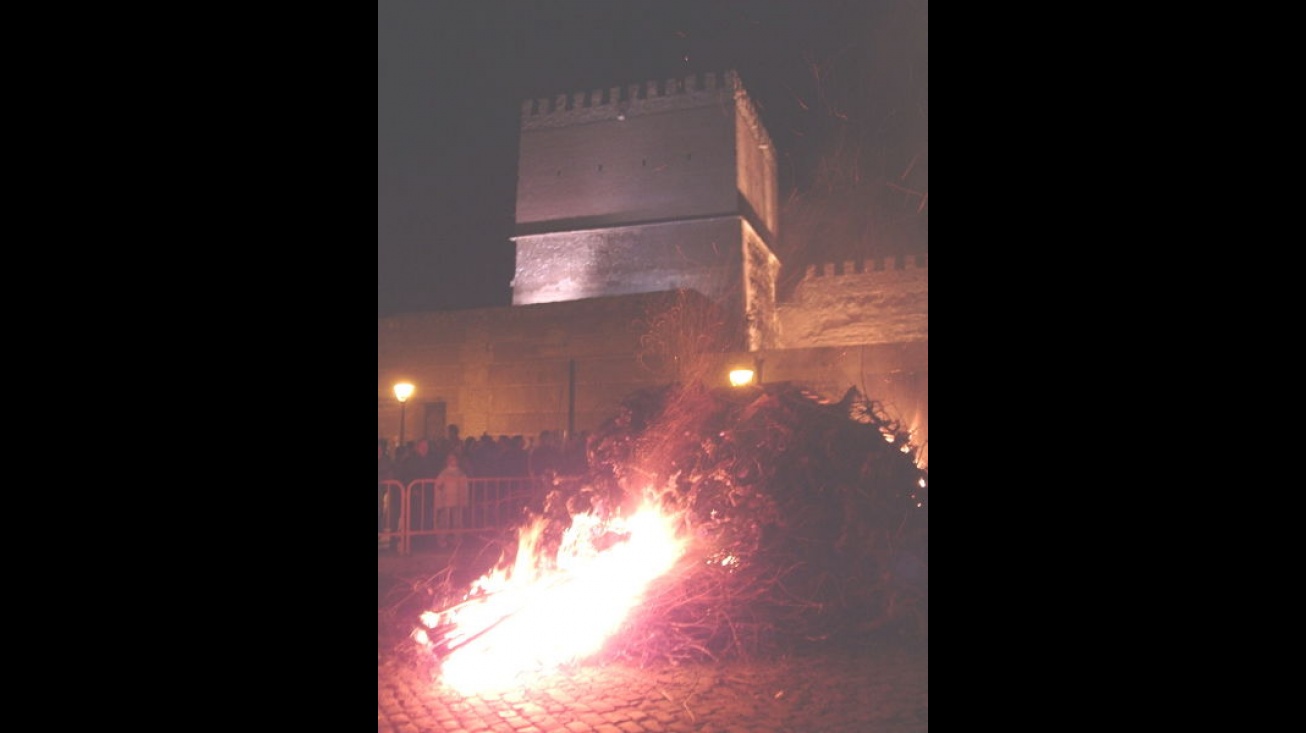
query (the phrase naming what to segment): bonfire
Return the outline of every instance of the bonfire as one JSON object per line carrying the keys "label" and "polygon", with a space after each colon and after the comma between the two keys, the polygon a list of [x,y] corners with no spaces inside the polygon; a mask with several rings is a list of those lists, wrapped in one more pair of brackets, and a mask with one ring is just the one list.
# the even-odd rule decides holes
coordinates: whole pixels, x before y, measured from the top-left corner
{"label": "bonfire", "polygon": [[790,651],[801,645],[843,643],[884,631],[924,638],[926,632],[927,476],[907,431],[873,400],[851,388],[840,402],[827,402],[791,383],[728,390],[676,385],[637,392],[624,402],[618,415],[592,434],[588,448],[589,474],[558,481],[541,505],[516,530],[516,540],[492,570],[462,590],[446,586],[423,615],[415,639],[439,663],[442,680],[465,693],[519,682],[523,676],[594,658],[631,660],[640,665],[740,658]]}

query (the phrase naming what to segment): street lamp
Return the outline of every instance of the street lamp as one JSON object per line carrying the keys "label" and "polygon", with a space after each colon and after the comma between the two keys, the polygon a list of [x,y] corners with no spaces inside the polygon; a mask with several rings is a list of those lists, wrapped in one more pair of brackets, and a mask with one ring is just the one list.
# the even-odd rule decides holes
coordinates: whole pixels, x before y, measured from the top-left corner
{"label": "street lamp", "polygon": [[730,371],[728,375],[731,386],[739,387],[747,385],[752,382],[754,375],[754,370],[743,368],[737,368]]}
{"label": "street lamp", "polygon": [[762,357],[754,355],[752,368],[741,365],[731,369],[728,374],[730,384],[735,387],[742,387],[752,384],[761,385],[762,363]]}
{"label": "street lamp", "polygon": [[406,401],[412,394],[414,390],[414,385],[406,382],[402,382],[394,385],[394,393],[401,405],[401,416],[399,438],[399,447],[404,446],[404,432],[406,417]]}

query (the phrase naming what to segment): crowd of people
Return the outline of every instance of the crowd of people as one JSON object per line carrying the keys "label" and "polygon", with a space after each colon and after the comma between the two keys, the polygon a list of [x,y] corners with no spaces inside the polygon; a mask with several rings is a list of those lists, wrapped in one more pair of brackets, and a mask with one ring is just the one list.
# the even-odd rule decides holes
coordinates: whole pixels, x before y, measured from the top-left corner
{"label": "crowd of people", "polygon": [[546,430],[533,439],[519,434],[491,436],[487,432],[479,437],[460,437],[458,425],[449,425],[445,436],[438,438],[421,438],[408,441],[391,452],[389,439],[378,439],[379,474],[406,484],[417,478],[435,478],[445,466],[449,455],[454,455],[463,471],[470,477],[507,477],[540,476],[550,471],[563,475],[583,473],[586,467],[585,453],[587,434],[583,432],[564,438],[562,431]]}
{"label": "crowd of people", "polygon": [[458,425],[449,425],[446,434],[437,439],[419,438],[398,446],[392,456],[388,438],[378,438],[378,532],[395,532],[398,527],[400,491],[391,481],[407,486],[416,479],[435,479],[435,491],[431,505],[422,507],[423,517],[411,516],[414,528],[430,519],[438,529],[458,529],[464,526],[471,503],[468,479],[498,477],[506,478],[539,477],[548,474],[569,475],[583,473],[586,465],[586,433],[565,437],[561,431],[545,430],[532,440],[520,435],[460,437]]}

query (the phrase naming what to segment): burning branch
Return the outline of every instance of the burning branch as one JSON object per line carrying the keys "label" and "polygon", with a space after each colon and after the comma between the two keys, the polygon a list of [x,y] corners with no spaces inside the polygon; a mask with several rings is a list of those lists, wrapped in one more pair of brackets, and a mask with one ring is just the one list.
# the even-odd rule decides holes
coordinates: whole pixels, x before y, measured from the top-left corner
{"label": "burning branch", "polygon": [[906,434],[873,402],[852,389],[839,403],[824,403],[787,384],[760,387],[752,401],[695,387],[677,387],[631,396],[624,415],[595,433],[590,445],[590,476],[558,485],[542,516],[520,530],[517,549],[460,600],[426,616],[429,647],[448,683],[469,690],[589,657],[624,658],[643,664],[742,657],[897,628],[923,614],[925,581],[925,472],[918,468]]}

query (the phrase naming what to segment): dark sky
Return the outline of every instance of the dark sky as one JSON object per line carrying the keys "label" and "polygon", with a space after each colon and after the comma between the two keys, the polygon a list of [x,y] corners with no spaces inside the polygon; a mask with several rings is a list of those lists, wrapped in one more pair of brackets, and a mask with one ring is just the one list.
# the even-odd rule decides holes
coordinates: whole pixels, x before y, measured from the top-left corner
{"label": "dark sky", "polygon": [[[522,98],[726,68],[738,69],[777,146],[782,199],[840,200],[848,212],[866,212],[867,196],[896,196],[893,212],[917,226],[923,207],[901,191],[920,175],[926,135],[926,2],[914,0],[458,0],[386,0],[378,4],[378,315],[417,310],[442,310],[510,305],[518,117]],[[869,231],[868,225],[837,215],[806,217],[839,222],[849,233]],[[778,255],[788,263],[810,246],[798,236]],[[901,183],[898,189],[865,183],[878,177]],[[811,242],[838,240],[825,231]],[[797,215],[795,232],[802,233],[804,216]]]}

